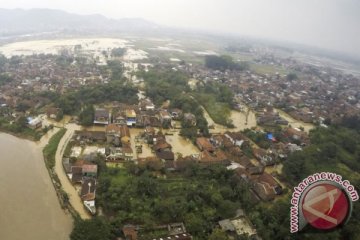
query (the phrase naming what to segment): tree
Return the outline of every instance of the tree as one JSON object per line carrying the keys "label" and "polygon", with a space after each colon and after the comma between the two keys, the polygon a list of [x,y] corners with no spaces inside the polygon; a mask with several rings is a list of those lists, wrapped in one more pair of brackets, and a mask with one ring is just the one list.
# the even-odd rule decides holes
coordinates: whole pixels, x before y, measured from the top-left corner
{"label": "tree", "polygon": [[85,107],[81,113],[80,112],[79,118],[81,125],[87,126],[91,126],[93,124],[94,116],[94,107],[91,105],[89,105]]}
{"label": "tree", "polygon": [[75,221],[75,225],[70,237],[71,240],[111,240],[113,239],[112,228],[110,224],[106,221],[100,217],[96,217],[89,220],[84,220],[78,219]]}
{"label": "tree", "polygon": [[286,80],[292,81],[298,79],[298,77],[296,73],[289,73],[286,78],[288,79]]}
{"label": "tree", "polygon": [[229,238],[228,238],[226,233],[223,231],[219,229],[215,229],[209,237],[208,240],[229,240]]}

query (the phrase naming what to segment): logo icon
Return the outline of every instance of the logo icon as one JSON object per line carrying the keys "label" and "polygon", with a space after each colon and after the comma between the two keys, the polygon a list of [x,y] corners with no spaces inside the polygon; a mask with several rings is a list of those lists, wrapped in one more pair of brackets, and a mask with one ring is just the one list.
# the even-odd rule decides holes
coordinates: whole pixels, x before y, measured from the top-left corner
{"label": "logo icon", "polygon": [[350,211],[350,203],[348,197],[342,188],[336,186],[331,183],[320,183],[315,186],[311,186],[305,194],[301,203],[302,205],[302,211],[304,219],[307,222],[315,228],[327,230],[332,229],[344,223],[347,219],[349,215]]}

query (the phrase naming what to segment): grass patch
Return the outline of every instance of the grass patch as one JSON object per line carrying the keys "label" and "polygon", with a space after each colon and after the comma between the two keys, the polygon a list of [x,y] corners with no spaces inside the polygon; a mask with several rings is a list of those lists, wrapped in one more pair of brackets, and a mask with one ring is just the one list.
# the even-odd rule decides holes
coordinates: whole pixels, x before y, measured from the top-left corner
{"label": "grass patch", "polygon": [[230,118],[231,114],[231,110],[228,104],[216,101],[216,97],[210,94],[196,94],[196,97],[202,106],[203,105],[206,110],[214,122],[228,127],[233,127],[233,124],[231,119]]}
{"label": "grass patch", "polygon": [[46,165],[48,168],[52,169],[55,165],[55,157],[58,146],[60,141],[66,132],[66,129],[62,128],[64,129],[61,129],[53,136],[43,150],[43,154],[45,159]]}

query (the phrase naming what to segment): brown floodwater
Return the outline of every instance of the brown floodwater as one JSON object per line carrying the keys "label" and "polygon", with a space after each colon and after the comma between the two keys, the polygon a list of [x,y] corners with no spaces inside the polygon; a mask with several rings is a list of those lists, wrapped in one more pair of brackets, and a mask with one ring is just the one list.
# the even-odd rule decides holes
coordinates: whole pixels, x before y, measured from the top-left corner
{"label": "brown floodwater", "polygon": [[313,124],[309,123],[305,123],[299,120],[297,120],[295,119],[285,112],[279,109],[276,109],[276,111],[278,111],[280,116],[289,122],[289,124],[293,127],[299,128],[303,127],[305,132],[309,133],[309,131],[315,127]]}
{"label": "brown floodwater", "polygon": [[0,205],[2,209],[0,216],[0,239],[9,240],[18,240],[22,239],[37,240],[68,240],[73,224],[71,216],[65,213],[61,208],[49,175],[45,166],[41,150],[41,144],[36,144],[30,141],[17,138],[7,134],[0,133],[0,192]]}

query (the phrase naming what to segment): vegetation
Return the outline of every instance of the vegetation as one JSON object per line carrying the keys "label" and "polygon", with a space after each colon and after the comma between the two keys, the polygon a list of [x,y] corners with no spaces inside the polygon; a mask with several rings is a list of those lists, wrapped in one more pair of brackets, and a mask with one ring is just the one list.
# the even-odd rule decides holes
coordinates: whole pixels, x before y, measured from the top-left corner
{"label": "vegetation", "polygon": [[233,105],[233,93],[226,85],[218,83],[208,83],[203,87],[199,87],[199,93],[194,93],[194,95],[201,105],[203,105],[206,110],[214,121],[216,123],[229,127],[233,127],[233,124],[230,118],[231,114],[231,109]]}
{"label": "vegetation", "polygon": [[0,73],[0,86],[10,82],[14,79],[12,77],[5,73]]}
{"label": "vegetation", "polygon": [[152,99],[156,104],[161,105],[165,100],[170,100],[171,108],[179,108],[185,113],[191,113],[195,115],[196,119],[196,126],[188,125],[182,118],[182,126],[181,135],[195,141],[199,129],[200,134],[204,135],[208,135],[208,124],[203,115],[203,111],[200,105],[193,97],[186,93],[190,92],[190,89],[188,85],[188,77],[183,73],[170,70],[158,71],[160,70],[152,70],[148,72],[142,72],[138,76],[144,78],[146,95]]}
{"label": "vegetation", "polygon": [[107,65],[111,72],[111,80],[114,81],[120,80],[122,79],[123,69],[123,65],[121,61],[116,60],[112,60],[107,62],[108,65]]}
{"label": "vegetation", "polygon": [[[165,178],[156,177],[155,172],[150,172],[147,167],[140,167],[133,164],[128,164],[125,169],[108,169],[102,172],[99,179],[98,198],[98,202],[108,216],[112,216],[114,226],[122,226],[129,223],[135,224],[139,224],[149,229],[157,225],[165,224],[171,222],[184,222],[189,232],[195,236],[195,239],[207,239],[219,220],[226,218],[233,217],[236,211],[239,207],[246,206],[250,201],[247,199],[249,195],[246,187],[239,184],[237,179],[233,172],[228,170],[222,166],[211,166],[208,168],[201,168],[195,165],[190,165],[182,172],[178,174],[167,174]],[[140,239],[149,239],[149,235],[145,235]],[[215,236],[222,233],[214,233]],[[248,202],[242,205],[241,202]]]}
{"label": "vegetation", "polygon": [[79,116],[79,120],[81,125],[86,126],[91,126],[93,124],[94,118],[94,109],[93,105],[87,105],[89,106],[85,106],[83,110],[81,112]]}
{"label": "vegetation", "polygon": [[56,106],[64,110],[64,114],[75,114],[79,112],[81,108],[89,105],[96,104],[113,101],[118,101],[131,104],[136,103],[138,99],[137,94],[138,91],[134,86],[115,81],[104,85],[91,86],[82,88],[78,91],[68,93],[63,96],[59,97],[56,101]]}
{"label": "vegetation", "polygon": [[124,48],[119,48],[121,47],[112,49],[111,54],[113,57],[120,57],[124,56],[125,52],[126,54],[126,49]]}
{"label": "vegetation", "polygon": [[144,78],[145,82],[145,87],[146,95],[153,100],[155,104],[160,105],[167,100],[172,100],[180,96],[185,92],[190,92],[190,88],[188,85],[188,77],[183,73],[170,70],[153,70],[153,69],[148,72],[142,72],[138,74],[140,77]]}
{"label": "vegetation", "polygon": [[205,57],[205,65],[206,67],[211,69],[224,71],[227,70],[238,70],[242,71],[247,69],[249,68],[248,64],[244,62],[238,63],[234,62],[233,58],[230,56],[225,55],[221,56],[211,55]]}
{"label": "vegetation", "polygon": [[43,153],[47,167],[50,169],[52,169],[55,165],[55,157],[58,146],[59,143],[62,138],[66,132],[66,129],[60,129],[50,140],[43,150]]}
{"label": "vegetation", "polygon": [[304,151],[296,152],[290,156],[284,165],[284,172],[289,179],[290,183],[295,184],[310,174],[321,171],[330,171],[339,173],[353,181],[360,183],[360,175],[353,172],[360,172],[360,163],[357,158],[360,154],[360,135],[354,130],[342,127],[330,127],[329,129],[323,128],[318,128],[310,133],[311,145],[305,148]]}
{"label": "vegetation", "polygon": [[108,222],[104,219],[99,217],[96,217],[89,220],[86,220],[76,219],[74,228],[70,236],[70,240],[110,240],[114,239],[114,236],[112,232],[112,226],[110,226]]}
{"label": "vegetation", "polygon": [[44,132],[38,131],[34,129],[29,128],[27,119],[23,116],[21,116],[12,122],[9,121],[12,121],[8,118],[4,117],[0,117],[0,129],[3,131],[16,135],[24,136],[33,140],[40,140],[40,139]]}
{"label": "vegetation", "polygon": [[296,73],[289,73],[286,77],[287,80],[292,81],[298,79],[298,77]]}

